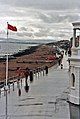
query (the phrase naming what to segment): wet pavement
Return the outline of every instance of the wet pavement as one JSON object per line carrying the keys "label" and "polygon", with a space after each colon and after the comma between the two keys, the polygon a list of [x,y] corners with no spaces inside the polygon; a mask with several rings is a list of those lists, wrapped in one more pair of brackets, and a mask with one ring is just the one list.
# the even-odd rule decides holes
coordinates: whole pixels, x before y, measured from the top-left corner
{"label": "wet pavement", "polygon": [[[44,75],[43,77],[43,72],[39,73],[39,75],[34,75],[34,79],[33,83],[30,83],[28,79],[29,87],[29,92],[27,93],[25,92],[24,85],[24,79],[22,79],[22,88],[20,84],[21,92],[21,96],[18,96],[17,82],[14,86],[14,92],[12,86],[12,84],[10,88],[10,93],[8,93],[8,117],[7,119],[70,119],[69,112],[69,106],[66,100],[67,100],[67,96],[69,89],[69,79],[68,64],[67,59],[68,58],[64,57],[63,62],[63,69],[59,68],[61,67],[57,65],[49,69],[49,71],[48,75]],[[0,119],[6,119],[5,117],[5,104],[6,106],[5,99],[6,101],[4,94],[4,90],[1,94],[0,103]]]}

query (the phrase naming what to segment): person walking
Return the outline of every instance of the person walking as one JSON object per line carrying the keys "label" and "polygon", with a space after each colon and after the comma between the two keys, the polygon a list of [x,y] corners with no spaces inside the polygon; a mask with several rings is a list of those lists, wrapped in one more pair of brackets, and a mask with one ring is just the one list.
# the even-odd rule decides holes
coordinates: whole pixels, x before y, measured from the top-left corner
{"label": "person walking", "polygon": [[45,66],[45,72],[47,76],[48,73],[48,66]]}
{"label": "person walking", "polygon": [[33,72],[34,71],[30,70],[30,82],[33,82]]}
{"label": "person walking", "polygon": [[29,71],[28,66],[24,72],[25,80],[25,87],[24,87],[26,92],[30,91],[29,90],[28,81],[27,81],[28,79],[29,73],[30,75]]}

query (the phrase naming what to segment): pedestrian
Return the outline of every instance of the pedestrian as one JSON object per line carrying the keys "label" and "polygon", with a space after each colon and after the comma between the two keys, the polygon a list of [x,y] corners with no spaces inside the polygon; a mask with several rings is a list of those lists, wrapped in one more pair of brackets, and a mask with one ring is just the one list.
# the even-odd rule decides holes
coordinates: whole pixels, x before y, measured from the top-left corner
{"label": "pedestrian", "polygon": [[21,89],[18,89],[18,95],[21,96]]}
{"label": "pedestrian", "polygon": [[69,48],[68,52],[68,56],[71,57],[71,49]]}
{"label": "pedestrian", "polygon": [[45,72],[47,76],[48,73],[48,66],[45,66]]}
{"label": "pedestrian", "polygon": [[30,82],[33,82],[33,72],[34,71],[30,70]]}
{"label": "pedestrian", "polygon": [[61,59],[59,57],[58,62],[60,67],[61,61]]}
{"label": "pedestrian", "polygon": [[27,82],[28,77],[30,73],[29,68],[27,67],[24,72],[24,75]]}
{"label": "pedestrian", "polygon": [[24,72],[25,80],[25,91],[28,92],[29,90],[28,82],[27,82],[29,74],[31,73],[29,73],[29,69],[28,66]]}
{"label": "pedestrian", "polygon": [[62,60],[62,56],[59,56],[58,63],[60,67]]}

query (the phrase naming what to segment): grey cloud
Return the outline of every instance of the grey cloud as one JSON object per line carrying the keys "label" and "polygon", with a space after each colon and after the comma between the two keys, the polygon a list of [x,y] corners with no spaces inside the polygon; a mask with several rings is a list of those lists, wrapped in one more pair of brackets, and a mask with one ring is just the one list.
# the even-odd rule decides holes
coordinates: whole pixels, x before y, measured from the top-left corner
{"label": "grey cloud", "polygon": [[33,33],[26,32],[22,34],[26,35],[25,36],[31,37],[33,34]]}
{"label": "grey cloud", "polygon": [[[5,9],[0,10],[0,16],[2,16],[2,13],[4,16],[8,16],[9,20],[10,18],[13,24],[13,20],[15,20],[15,22],[19,27],[19,32],[17,34],[18,36],[25,37],[32,37],[33,35],[37,37],[50,36],[61,37],[61,38],[65,36],[67,37],[71,29],[68,29],[68,31],[66,31],[67,27],[71,27],[70,24],[71,23],[74,21],[76,21],[80,20],[80,17],[79,10],[61,10],[64,9],[78,9],[80,5],[80,1],[78,0],[12,0],[0,0],[1,4],[4,4],[8,5],[7,9],[10,5],[10,8],[5,10]],[[33,8],[37,8],[37,10],[35,9]],[[11,15],[12,19],[10,17]],[[63,27],[62,25],[63,23]],[[28,8],[29,7],[31,8]],[[42,9],[44,10],[41,10]],[[3,10],[3,13],[2,12]]]}
{"label": "grey cloud", "polygon": [[[34,16],[38,19],[41,19],[44,23],[48,23],[48,24],[52,23],[56,23],[65,22],[66,19],[67,22],[71,22],[80,20],[80,14],[77,14],[73,12],[74,13],[69,13],[63,12],[62,13],[58,12],[57,13],[55,12],[43,13],[45,12],[41,13],[43,12],[37,12],[37,15]],[[64,15],[62,14],[64,13]]]}
{"label": "grey cloud", "polygon": [[24,34],[22,33],[17,33],[18,36],[23,37],[24,37]]}
{"label": "grey cloud", "polygon": [[39,32],[38,33],[34,33],[34,36],[40,37],[44,37],[45,36],[46,38],[47,34],[48,33]]}
{"label": "grey cloud", "polygon": [[70,9],[79,8],[80,6],[80,1],[78,0],[34,0],[36,1],[32,0],[12,0],[14,1],[10,0],[0,0],[1,3],[5,4],[9,4],[14,6],[23,7],[31,7],[43,9],[49,10],[54,9]]}
{"label": "grey cloud", "polygon": [[23,27],[22,27],[18,30],[23,31],[27,31],[27,28]]}
{"label": "grey cloud", "polygon": [[79,15],[71,14],[71,15],[59,16],[59,18],[61,21],[65,21],[66,20],[69,22],[78,21],[80,18],[80,16]]}

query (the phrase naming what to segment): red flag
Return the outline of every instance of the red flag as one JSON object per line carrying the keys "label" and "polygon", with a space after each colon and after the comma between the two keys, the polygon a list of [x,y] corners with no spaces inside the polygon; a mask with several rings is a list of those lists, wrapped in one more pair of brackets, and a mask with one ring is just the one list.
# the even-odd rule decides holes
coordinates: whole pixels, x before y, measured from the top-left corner
{"label": "red flag", "polygon": [[9,24],[8,25],[8,29],[13,31],[17,31],[17,28],[16,27]]}

